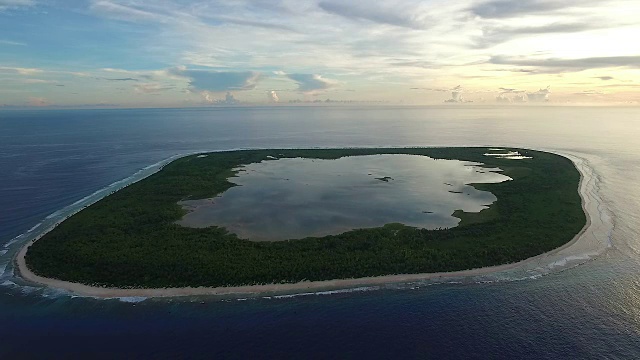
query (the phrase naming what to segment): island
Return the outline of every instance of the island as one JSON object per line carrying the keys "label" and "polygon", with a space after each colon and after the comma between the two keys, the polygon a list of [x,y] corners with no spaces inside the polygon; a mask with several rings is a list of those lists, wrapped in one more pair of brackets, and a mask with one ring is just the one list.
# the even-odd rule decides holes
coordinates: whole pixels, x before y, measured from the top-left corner
{"label": "island", "polygon": [[[34,242],[26,245],[18,259],[19,267],[25,278],[44,283],[49,279],[50,285],[76,283],[86,287],[106,289],[156,289],[145,294],[164,294],[161,289],[192,288],[211,288],[246,289],[252,286],[291,284],[290,289],[308,288],[309,283],[396,275],[395,281],[410,278],[403,275],[458,272],[515,263],[551,251],[568,243],[585,227],[586,218],[579,192],[580,174],[569,158],[547,152],[512,148],[459,147],[455,148],[381,148],[241,150],[193,154],[173,161],[154,174],[109,195],[72,216]],[[493,173],[508,177],[508,181],[464,184],[479,193],[495,196],[495,201],[475,213],[457,209],[450,214],[456,218],[454,226],[426,228],[394,222],[372,227],[356,228],[326,235],[264,241],[241,237],[222,226],[186,226],[180,222],[192,211],[184,202],[203,199],[214,203],[237,185],[233,181],[248,165],[292,159],[335,160],[343,158],[357,159],[381,154],[418,156],[438,160],[457,160],[482,169],[481,173]],[[369,170],[362,173],[370,187],[390,188],[387,184],[402,184],[402,177],[392,174],[377,177]],[[437,210],[423,207],[410,214],[417,221],[436,216]],[[471,193],[457,190],[443,190],[446,195],[468,200]],[[452,182],[438,182],[447,189],[451,189]]]}

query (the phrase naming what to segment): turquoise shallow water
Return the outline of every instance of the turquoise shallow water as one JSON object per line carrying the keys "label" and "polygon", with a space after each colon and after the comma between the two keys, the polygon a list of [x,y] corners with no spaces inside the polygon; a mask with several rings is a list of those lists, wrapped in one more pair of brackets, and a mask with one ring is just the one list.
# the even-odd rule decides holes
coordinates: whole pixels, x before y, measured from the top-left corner
{"label": "turquoise shallow water", "polygon": [[[468,358],[636,358],[640,356],[640,260],[640,193],[636,187],[640,182],[640,111],[636,108],[507,107],[379,108],[315,108],[196,109],[192,110],[104,110],[0,112],[0,245],[0,260],[0,355],[81,356],[99,351],[104,357],[114,355],[263,357],[284,356],[318,358],[336,355],[377,358],[434,356]],[[13,240],[42,221],[46,225],[64,214],[46,217],[120,180],[172,156],[198,151],[242,148],[376,146],[483,145],[525,147],[555,150],[584,158],[596,174],[603,210],[612,214],[611,248],[581,265],[532,279],[491,282],[471,279],[460,284],[413,284],[268,298],[153,300],[135,299],[93,300],[26,286],[12,276],[10,258],[22,239]]]}

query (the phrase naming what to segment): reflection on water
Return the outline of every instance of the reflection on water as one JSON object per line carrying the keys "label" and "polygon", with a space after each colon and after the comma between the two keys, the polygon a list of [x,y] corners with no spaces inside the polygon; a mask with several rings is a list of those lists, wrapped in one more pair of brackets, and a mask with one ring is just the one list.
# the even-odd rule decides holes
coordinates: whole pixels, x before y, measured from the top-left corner
{"label": "reflection on water", "polygon": [[259,241],[270,241],[336,234],[358,228],[369,228],[397,222],[416,227],[431,229],[456,226],[460,219],[450,216],[457,208],[469,212],[478,212],[497,200],[492,193],[474,189],[469,183],[494,183],[510,180],[507,176],[497,173],[498,169],[481,168],[475,163],[452,160],[436,160],[422,155],[381,155],[346,157],[334,160],[291,158],[265,161],[240,167],[238,176],[229,180],[241,186],[233,187],[214,199],[189,200],[179,203],[191,211],[179,223],[184,226],[196,227],[221,226],[243,238]]}
{"label": "reflection on water", "polygon": [[[526,156],[521,155],[518,151],[508,151],[504,153],[486,153],[483,155],[488,156],[492,156],[504,159],[519,160],[528,159],[532,159],[532,157]],[[500,149],[488,149],[491,151],[504,151],[506,150]]]}

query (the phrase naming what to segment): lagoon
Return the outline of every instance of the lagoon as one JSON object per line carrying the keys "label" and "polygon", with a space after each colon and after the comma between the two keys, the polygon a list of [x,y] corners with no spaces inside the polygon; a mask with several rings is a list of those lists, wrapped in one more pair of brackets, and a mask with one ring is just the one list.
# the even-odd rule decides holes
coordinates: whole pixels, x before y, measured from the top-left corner
{"label": "lagoon", "polygon": [[492,193],[475,189],[470,183],[495,183],[511,180],[508,176],[500,174],[501,169],[481,167],[480,163],[456,160],[436,159],[425,156],[401,154],[381,154],[377,155],[343,157],[338,159],[285,158],[265,160],[236,168],[237,176],[229,179],[235,186],[214,198],[180,201],[181,206],[190,212],[177,223],[190,227],[221,226],[242,238],[257,241],[272,241],[336,235],[353,229],[379,227],[389,223],[399,223],[419,228],[431,229],[456,227],[460,220],[452,215],[454,211],[479,212],[493,203],[497,199]]}

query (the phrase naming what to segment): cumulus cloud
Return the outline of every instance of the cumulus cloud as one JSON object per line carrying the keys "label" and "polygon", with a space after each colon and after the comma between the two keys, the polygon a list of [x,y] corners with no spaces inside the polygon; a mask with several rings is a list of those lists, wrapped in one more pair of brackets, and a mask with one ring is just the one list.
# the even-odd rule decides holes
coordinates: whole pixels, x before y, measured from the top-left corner
{"label": "cumulus cloud", "polygon": [[453,89],[451,93],[452,97],[450,100],[451,100],[454,102],[458,102],[462,101],[462,89],[460,85],[459,85]]}
{"label": "cumulus cloud", "polygon": [[275,103],[279,102],[279,98],[275,90],[271,90],[267,91],[267,97],[270,103]]}
{"label": "cumulus cloud", "polygon": [[496,102],[501,103],[523,103],[527,102],[527,95],[523,93],[511,95],[511,96],[507,95],[507,93],[502,93],[496,97]]}
{"label": "cumulus cloud", "polygon": [[202,91],[200,94],[203,98],[204,101],[210,104],[225,105],[235,105],[240,103],[234,96],[234,95],[229,92],[226,93],[224,99],[215,99],[214,94],[208,91]]}
{"label": "cumulus cloud", "polygon": [[502,95],[498,95],[496,98],[496,102],[501,103],[510,103],[512,102],[510,98],[506,96]]}
{"label": "cumulus cloud", "polygon": [[463,97],[463,93],[464,91],[461,85],[457,85],[457,86],[451,89],[450,88],[451,94],[451,98],[444,101],[446,103],[462,103],[471,102],[473,101],[465,100]]}
{"label": "cumulus cloud", "polygon": [[551,93],[550,89],[549,87],[542,89],[540,89],[535,92],[530,92],[526,93],[528,101],[533,102],[545,102],[549,101],[549,97]]}
{"label": "cumulus cloud", "polygon": [[496,98],[496,102],[501,103],[514,103],[537,102],[545,102],[549,101],[549,97],[551,93],[550,87],[544,88],[534,92],[529,92],[522,90],[511,88],[502,87],[498,89],[501,91]]}
{"label": "cumulus cloud", "polygon": [[191,70],[184,67],[178,67],[167,70],[170,75],[186,78],[189,80],[189,84],[192,90],[197,91],[201,91],[220,92],[232,90],[251,90],[255,88],[257,84],[263,77],[261,73],[251,71],[237,72],[229,72],[206,70]]}
{"label": "cumulus cloud", "polygon": [[338,83],[334,80],[324,78],[320,75],[316,74],[286,74],[286,77],[294,81],[298,84],[298,91],[305,93],[313,93],[325,90],[333,87]]}

